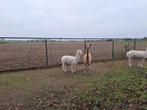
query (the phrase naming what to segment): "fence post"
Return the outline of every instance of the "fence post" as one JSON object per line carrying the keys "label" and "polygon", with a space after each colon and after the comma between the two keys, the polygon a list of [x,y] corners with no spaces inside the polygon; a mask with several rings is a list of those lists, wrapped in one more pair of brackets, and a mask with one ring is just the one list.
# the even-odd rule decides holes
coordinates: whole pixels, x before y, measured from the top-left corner
{"label": "fence post", "polygon": [[134,39],[134,51],[136,48],[136,39]]}
{"label": "fence post", "polygon": [[45,48],[46,60],[46,66],[48,66],[48,52],[47,43],[47,39],[45,39]]}
{"label": "fence post", "polygon": [[60,38],[60,42],[62,42],[62,38]]}
{"label": "fence post", "polygon": [[115,58],[114,49],[114,39],[112,39],[112,60],[116,59]]}

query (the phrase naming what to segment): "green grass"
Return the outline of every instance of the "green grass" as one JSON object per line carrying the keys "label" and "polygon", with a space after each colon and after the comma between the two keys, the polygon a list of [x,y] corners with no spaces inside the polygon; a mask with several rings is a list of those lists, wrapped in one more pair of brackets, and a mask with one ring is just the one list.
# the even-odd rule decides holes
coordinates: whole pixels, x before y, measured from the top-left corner
{"label": "green grass", "polygon": [[123,110],[127,110],[131,109],[136,110],[146,110],[147,108],[147,104],[146,106],[147,100],[147,81],[146,77],[147,73],[147,69],[135,68],[128,68],[126,71],[126,68],[122,68],[120,71],[110,72],[107,74],[105,74],[101,80],[97,80],[89,82],[89,87],[85,90],[77,93],[77,97],[75,98],[73,98],[73,102],[72,103],[83,103],[83,105],[81,104],[81,106],[75,106],[78,108],[87,108],[90,110],[94,107],[97,107],[101,109],[107,109],[105,110],[112,109],[110,110],[116,109]]}
{"label": "green grass", "polygon": [[10,42],[8,41],[4,41],[0,40],[0,44],[6,44]]}

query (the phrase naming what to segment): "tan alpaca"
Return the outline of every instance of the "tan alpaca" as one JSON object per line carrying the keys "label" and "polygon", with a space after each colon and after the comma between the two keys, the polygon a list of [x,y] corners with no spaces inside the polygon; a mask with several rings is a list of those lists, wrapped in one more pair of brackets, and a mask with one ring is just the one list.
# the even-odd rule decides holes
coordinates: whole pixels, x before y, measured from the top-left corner
{"label": "tan alpaca", "polygon": [[92,60],[92,56],[90,52],[89,51],[89,50],[91,46],[91,44],[87,47],[86,43],[85,46],[85,52],[83,57],[84,67],[85,65],[85,69],[87,72],[90,68]]}

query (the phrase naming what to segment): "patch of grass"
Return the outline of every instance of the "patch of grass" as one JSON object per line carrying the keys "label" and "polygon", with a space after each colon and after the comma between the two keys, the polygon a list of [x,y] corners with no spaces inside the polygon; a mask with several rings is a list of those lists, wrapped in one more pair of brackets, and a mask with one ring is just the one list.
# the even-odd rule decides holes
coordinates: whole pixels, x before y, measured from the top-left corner
{"label": "patch of grass", "polygon": [[6,41],[0,40],[0,44],[6,44],[10,42],[8,41]]}
{"label": "patch of grass", "polygon": [[121,71],[113,72],[105,75],[101,80],[97,81],[91,81],[87,90],[79,91],[81,92],[76,93],[76,97],[74,96],[73,95],[72,104],[73,102],[76,106],[76,109],[86,109],[90,110],[95,107],[97,107],[101,109],[112,109],[110,110],[117,109],[122,110],[129,109],[127,110],[135,109],[133,110],[139,109],[143,109],[143,110],[147,109],[147,104],[146,106],[147,100],[147,79],[145,78],[146,72],[146,70],[145,69],[137,68],[131,68],[127,70],[125,69]]}

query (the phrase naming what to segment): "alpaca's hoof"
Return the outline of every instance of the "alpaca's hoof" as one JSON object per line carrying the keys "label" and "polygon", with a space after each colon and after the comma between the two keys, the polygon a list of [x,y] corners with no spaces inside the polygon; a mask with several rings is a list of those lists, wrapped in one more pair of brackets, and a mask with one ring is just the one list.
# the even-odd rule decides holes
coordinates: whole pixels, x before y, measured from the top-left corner
{"label": "alpaca's hoof", "polygon": [[133,66],[131,65],[133,64],[129,64],[129,67]]}
{"label": "alpaca's hoof", "polygon": [[67,72],[67,70],[65,69],[62,71]]}
{"label": "alpaca's hoof", "polygon": [[86,69],[85,71],[84,69],[84,74],[87,73]]}
{"label": "alpaca's hoof", "polygon": [[142,64],[138,64],[139,67],[143,67],[143,65]]}

